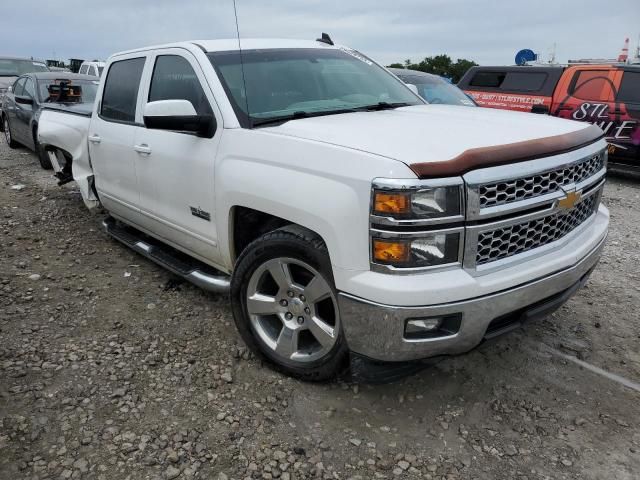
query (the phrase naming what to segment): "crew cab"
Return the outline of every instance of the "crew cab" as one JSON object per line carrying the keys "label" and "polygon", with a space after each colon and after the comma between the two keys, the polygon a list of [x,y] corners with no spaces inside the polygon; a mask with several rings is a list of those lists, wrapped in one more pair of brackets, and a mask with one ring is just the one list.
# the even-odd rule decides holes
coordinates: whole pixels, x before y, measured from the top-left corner
{"label": "crew cab", "polygon": [[193,41],[126,51],[109,58],[91,112],[44,109],[38,135],[57,172],[67,171],[77,183],[88,208],[109,212],[102,225],[113,238],[208,291],[229,294],[236,326],[247,345],[281,371],[308,380],[327,380],[342,371],[350,358],[371,362],[406,362],[434,356],[467,352],[485,339],[555,310],[583,285],[598,262],[608,229],[609,214],[601,199],[607,162],[606,142],[597,126],[555,118],[486,109],[427,104],[401,81],[361,52],[335,44],[326,35],[319,41],[269,40],[237,40]]}
{"label": "crew cab", "polygon": [[567,66],[550,66],[472,67],[457,84],[482,107],[496,108],[547,114],[563,118],[593,123],[602,129],[608,142],[611,161],[624,168],[640,172],[640,66],[623,64],[596,65],[592,64]]}

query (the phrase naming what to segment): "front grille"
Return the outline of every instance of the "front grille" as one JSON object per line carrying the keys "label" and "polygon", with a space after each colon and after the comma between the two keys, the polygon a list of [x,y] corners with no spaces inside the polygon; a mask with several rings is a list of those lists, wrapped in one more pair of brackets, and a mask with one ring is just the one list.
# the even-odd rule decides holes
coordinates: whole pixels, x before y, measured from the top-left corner
{"label": "front grille", "polygon": [[605,158],[604,153],[599,153],[578,162],[565,167],[540,173],[526,177],[481,185],[479,189],[479,208],[486,208],[520,201],[558,191],[563,186],[580,182],[592,176],[604,167]]}
{"label": "front grille", "polygon": [[599,202],[599,196],[596,192],[585,199],[569,210],[555,213],[544,217],[479,233],[478,238],[476,260],[476,266],[502,259],[546,245],[561,238],[584,222],[597,210]]}

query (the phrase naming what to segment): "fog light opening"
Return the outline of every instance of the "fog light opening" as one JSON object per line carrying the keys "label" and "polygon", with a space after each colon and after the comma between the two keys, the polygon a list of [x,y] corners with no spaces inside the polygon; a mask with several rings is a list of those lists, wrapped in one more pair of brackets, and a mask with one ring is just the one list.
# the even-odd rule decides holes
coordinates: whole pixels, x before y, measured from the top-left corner
{"label": "fog light opening", "polygon": [[405,325],[404,338],[410,340],[417,340],[442,337],[453,335],[459,331],[461,322],[461,315],[457,314],[452,315],[438,316],[434,317],[412,318],[406,320]]}

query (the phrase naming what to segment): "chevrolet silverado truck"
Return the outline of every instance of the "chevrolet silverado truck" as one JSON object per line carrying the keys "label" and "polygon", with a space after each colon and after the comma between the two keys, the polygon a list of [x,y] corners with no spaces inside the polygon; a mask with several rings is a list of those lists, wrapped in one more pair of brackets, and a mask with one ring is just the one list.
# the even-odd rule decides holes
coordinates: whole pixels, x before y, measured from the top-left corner
{"label": "chevrolet silverado truck", "polygon": [[607,162],[606,142],[597,126],[557,118],[486,109],[427,104],[391,73],[364,55],[324,37],[319,41],[239,40],[194,41],[134,50],[113,55],[107,62],[94,105],[90,109],[58,107],[43,110],[37,135],[59,177],[75,180],[89,209],[108,213],[102,225],[118,241],[208,291],[229,294],[238,331],[248,346],[282,372],[311,381],[333,378],[355,358],[385,365],[466,352],[485,340],[553,311],[583,285],[598,262],[607,233],[609,214],[601,202]]}

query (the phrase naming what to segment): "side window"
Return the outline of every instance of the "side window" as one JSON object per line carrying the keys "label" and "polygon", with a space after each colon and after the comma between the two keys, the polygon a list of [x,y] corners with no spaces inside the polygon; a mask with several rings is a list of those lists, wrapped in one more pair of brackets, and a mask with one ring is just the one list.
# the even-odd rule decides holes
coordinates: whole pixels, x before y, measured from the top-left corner
{"label": "side window", "polygon": [[141,57],[119,61],[112,63],[107,73],[102,99],[100,114],[104,119],[126,122],[134,122],[140,81],[145,62],[145,57]]}
{"label": "side window", "polygon": [[514,91],[531,92],[538,91],[542,89],[548,76],[546,73],[540,72],[508,72],[505,79],[501,85],[501,89],[508,91]]}
{"label": "side window", "polygon": [[95,67],[91,66],[88,71],[88,75],[95,76],[97,76],[96,72]]}
{"label": "side window", "polygon": [[15,81],[12,91],[13,90],[14,95],[18,96],[22,96],[24,91],[24,88],[25,78],[21,78]]}
{"label": "side window", "polygon": [[502,84],[506,76],[506,72],[492,72],[482,71],[476,73],[469,83],[470,86],[479,87],[499,88]]}
{"label": "side window", "polygon": [[572,81],[571,95],[579,99],[604,102],[613,100],[613,92],[610,79],[608,77],[608,71],[604,70],[584,70],[576,72]]}
{"label": "side window", "polygon": [[80,74],[86,74],[88,69],[88,65],[82,65],[79,71]]}
{"label": "side window", "polygon": [[24,91],[23,95],[30,97],[33,99],[37,98],[36,97],[35,88],[33,80],[31,78],[27,78],[25,83],[24,86]]}
{"label": "side window", "polygon": [[640,72],[625,71],[623,75],[619,91],[618,90],[617,100],[621,102],[640,104]]}
{"label": "side window", "polygon": [[203,89],[194,70],[186,59],[180,56],[174,55],[163,55],[157,57],[152,77],[148,100],[150,102],[162,100],[172,100],[177,99],[190,101],[198,114],[203,115],[211,114],[212,111]]}

